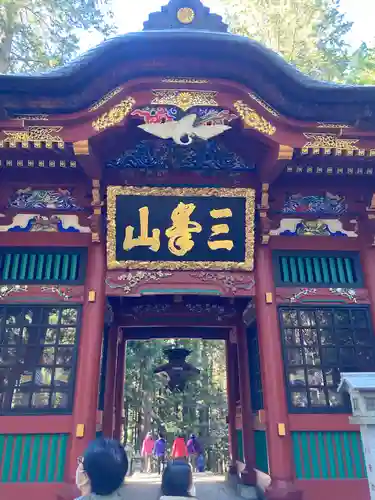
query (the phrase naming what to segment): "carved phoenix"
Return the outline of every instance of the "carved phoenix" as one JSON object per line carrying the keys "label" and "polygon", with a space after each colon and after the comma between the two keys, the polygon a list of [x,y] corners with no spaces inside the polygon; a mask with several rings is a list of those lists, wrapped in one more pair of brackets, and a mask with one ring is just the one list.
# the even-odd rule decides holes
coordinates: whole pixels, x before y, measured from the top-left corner
{"label": "carved phoenix", "polygon": [[215,120],[205,119],[197,121],[197,114],[189,114],[181,119],[174,121],[167,121],[163,123],[148,123],[137,126],[146,132],[163,139],[173,139],[176,144],[185,146],[192,143],[194,137],[206,140],[219,135],[231,128],[229,125],[215,123]]}

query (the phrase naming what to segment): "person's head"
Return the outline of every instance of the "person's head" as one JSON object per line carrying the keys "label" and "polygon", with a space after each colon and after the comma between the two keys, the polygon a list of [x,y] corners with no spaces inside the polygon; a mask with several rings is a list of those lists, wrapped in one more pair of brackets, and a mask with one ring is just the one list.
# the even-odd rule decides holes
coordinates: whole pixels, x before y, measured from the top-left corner
{"label": "person's head", "polygon": [[190,493],[193,483],[192,470],[189,464],[184,461],[175,461],[167,464],[163,474],[161,488],[162,496],[168,496],[191,497]]}
{"label": "person's head", "polygon": [[164,436],[162,432],[158,432],[160,433],[158,435],[159,439],[164,439]]}
{"label": "person's head", "polygon": [[126,453],[124,449],[119,442],[109,439],[100,438],[91,442],[85,452],[83,458],[83,468],[89,479],[91,486],[91,492],[100,496],[109,495],[118,489],[122,484],[126,475],[128,467],[128,461]]}
{"label": "person's head", "polygon": [[195,438],[196,440],[196,436],[193,434],[191,434],[190,437],[190,439],[194,440]]}
{"label": "person's head", "polygon": [[152,432],[148,432],[146,437],[150,439],[151,437],[152,439]]}
{"label": "person's head", "polygon": [[179,432],[177,435],[177,438],[181,438],[184,439],[184,435],[183,432]]}

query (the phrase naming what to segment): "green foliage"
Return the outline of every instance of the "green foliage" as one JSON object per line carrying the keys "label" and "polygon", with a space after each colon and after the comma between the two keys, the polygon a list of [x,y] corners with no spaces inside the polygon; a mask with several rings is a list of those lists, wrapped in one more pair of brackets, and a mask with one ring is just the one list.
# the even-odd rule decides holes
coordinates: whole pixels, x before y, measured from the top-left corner
{"label": "green foliage", "polygon": [[352,84],[375,85],[375,47],[369,47],[364,43],[362,43],[358,50],[355,51],[352,57],[347,71],[346,82]]}
{"label": "green foliage", "polygon": [[228,433],[226,421],[227,414],[225,345],[223,341],[210,341],[199,339],[178,340],[178,345],[193,350],[188,361],[201,370],[200,376],[188,383],[184,394],[173,394],[166,388],[167,378],[162,375],[154,375],[153,369],[166,361],[162,350],[177,342],[169,340],[157,340],[128,342],[126,362],[126,371],[125,402],[126,417],[125,421],[127,440],[139,450],[143,438],[150,429],[156,434],[160,429],[167,435],[169,449],[177,432],[183,432],[187,437],[191,432],[200,435],[202,443],[208,452],[209,463],[213,469],[219,460],[225,461],[228,454]]}
{"label": "green foliage", "polygon": [[339,1],[335,0],[222,0],[226,8],[225,20],[229,25],[232,32],[247,36],[262,43],[281,55],[290,63],[294,65],[300,70],[314,78],[323,80],[338,81],[342,80],[350,58],[344,36],[350,31],[352,23],[346,21],[344,17],[338,10]]}
{"label": "green foliage", "polygon": [[105,20],[111,21],[112,14],[104,0],[0,0],[0,73],[41,71],[62,65],[76,56],[79,48],[79,30],[95,30],[101,33],[106,37],[113,32],[113,26]]}

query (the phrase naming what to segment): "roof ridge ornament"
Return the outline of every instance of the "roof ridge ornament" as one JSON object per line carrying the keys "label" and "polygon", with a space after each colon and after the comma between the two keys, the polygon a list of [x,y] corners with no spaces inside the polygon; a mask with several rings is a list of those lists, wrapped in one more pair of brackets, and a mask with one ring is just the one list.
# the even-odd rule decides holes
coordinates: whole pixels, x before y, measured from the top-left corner
{"label": "roof ridge ornament", "polygon": [[168,4],[162,7],[160,12],[151,13],[148,20],[144,24],[144,31],[153,30],[183,29],[196,30],[202,30],[214,32],[228,32],[228,26],[222,21],[222,17],[216,14],[211,13],[209,8],[204,6],[200,0],[170,0]]}

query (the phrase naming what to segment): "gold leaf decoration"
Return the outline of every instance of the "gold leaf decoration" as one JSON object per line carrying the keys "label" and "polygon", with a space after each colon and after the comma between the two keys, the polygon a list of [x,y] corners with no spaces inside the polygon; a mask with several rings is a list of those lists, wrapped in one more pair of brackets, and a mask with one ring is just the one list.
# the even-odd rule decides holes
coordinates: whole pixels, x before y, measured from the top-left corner
{"label": "gold leaf decoration", "polygon": [[254,100],[267,111],[271,114],[276,117],[279,117],[279,113],[275,110],[267,103],[254,93],[249,93],[249,96]]}
{"label": "gold leaf decoration", "polygon": [[177,78],[166,78],[162,79],[162,82],[165,83],[185,84],[205,84],[209,83],[209,80],[204,79],[190,78],[192,77],[183,78],[179,78],[175,77]]}
{"label": "gold leaf decoration", "polygon": [[276,131],[276,127],[271,123],[267,120],[258,114],[254,109],[250,107],[242,101],[238,101],[234,102],[234,106],[239,115],[243,121],[246,128],[251,128],[256,130],[264,134],[272,136]]}
{"label": "gold leaf decoration", "polygon": [[63,127],[59,126],[30,126],[25,129],[14,131],[4,131],[6,138],[0,142],[0,147],[3,147],[7,145],[10,147],[16,147],[19,143],[26,148],[29,146],[29,142],[33,143],[35,147],[41,147],[41,142],[45,143],[47,147],[51,148],[53,144],[57,144],[59,148],[64,148],[64,141],[62,137],[56,134],[61,131]]}
{"label": "gold leaf decoration", "polygon": [[183,7],[179,9],[177,13],[177,17],[180,23],[185,24],[191,24],[193,21],[195,17],[195,13],[193,9],[189,7]]}
{"label": "gold leaf decoration", "polygon": [[324,134],[304,133],[304,135],[308,141],[303,147],[302,150],[313,149],[334,149],[350,151],[356,151],[359,149],[355,144],[359,142],[359,139],[345,139],[337,136],[333,134]]}
{"label": "gold leaf decoration", "polygon": [[[149,271],[158,270],[220,270],[253,270],[254,262],[255,224],[254,218],[255,212],[255,190],[250,188],[193,188],[151,187],[107,186],[107,265],[108,269],[145,269]],[[190,197],[194,196],[211,197],[245,197],[245,218],[246,222],[245,233],[245,256],[244,261],[136,261],[131,260],[123,261],[117,261],[116,236],[117,219],[116,214],[116,198],[123,195],[136,196],[167,196]]]}
{"label": "gold leaf decoration", "polygon": [[218,103],[216,99],[217,92],[213,91],[205,91],[183,90],[163,89],[165,90],[152,90],[154,97],[150,104],[178,106],[182,111],[186,111],[194,106],[218,106]]}
{"label": "gold leaf decoration", "polygon": [[38,114],[40,115],[34,114],[36,115],[17,115],[13,117],[13,118],[17,120],[34,121],[48,121],[48,115],[46,114]]}
{"label": "gold leaf decoration", "polygon": [[336,129],[351,128],[351,126],[347,124],[333,123],[318,122],[317,127],[320,128],[332,128]]}
{"label": "gold leaf decoration", "polygon": [[107,112],[98,117],[97,119],[92,122],[92,127],[97,131],[101,131],[114,126],[120,124],[131,111],[135,103],[135,99],[131,97],[127,97],[126,99],[122,101],[118,104],[113,107]]}
{"label": "gold leaf decoration", "polygon": [[106,94],[99,100],[92,104],[88,109],[89,112],[92,112],[98,109],[122,91],[122,87],[117,87]]}

